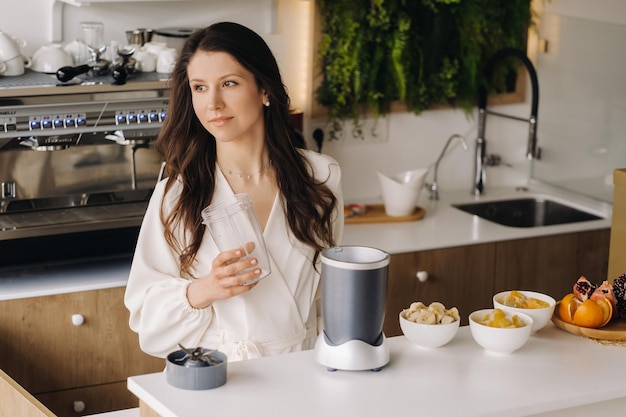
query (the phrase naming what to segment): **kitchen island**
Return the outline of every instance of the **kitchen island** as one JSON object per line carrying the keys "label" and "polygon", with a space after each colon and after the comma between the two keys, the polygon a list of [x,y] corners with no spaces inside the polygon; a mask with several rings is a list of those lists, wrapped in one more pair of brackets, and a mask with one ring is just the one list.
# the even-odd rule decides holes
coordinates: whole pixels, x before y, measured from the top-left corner
{"label": "kitchen island", "polygon": [[[566,282],[589,266],[599,271],[608,256],[608,233],[611,221],[611,205],[570,196],[561,197],[560,193],[533,187],[528,191],[518,191],[513,186],[490,190],[488,195],[476,198],[464,190],[442,192],[440,201],[430,201],[424,192],[419,204],[426,209],[425,219],[412,222],[346,225],[343,244],[378,247],[392,254],[385,332],[389,336],[399,335],[397,312],[415,300],[437,300],[460,307],[464,321],[471,310],[491,304],[491,297],[502,277],[507,277],[506,287],[539,289],[544,276],[557,277]],[[123,296],[131,261],[130,254],[122,258],[77,259],[71,262],[3,268],[0,261],[0,302],[2,309],[2,332],[11,343],[3,345],[0,367],[53,410],[70,410],[73,404],[85,404],[90,413],[134,406],[136,399],[127,389],[126,378],[131,375],[144,374],[163,370],[163,362],[142,353],[138,347],[137,336],[128,329],[128,312],[123,306]],[[563,198],[567,203],[601,215],[604,219],[544,227],[520,228],[501,226],[453,208],[452,204],[480,200],[518,197],[522,195]],[[45,343],[47,355],[28,355],[32,343]],[[77,354],[88,358],[96,353],[102,360],[89,362],[92,366],[86,367],[75,360]],[[431,277],[425,284],[415,279],[415,270],[427,270]],[[515,281],[515,276],[535,278],[533,282]],[[555,264],[547,253],[556,254],[560,262]],[[41,378],[41,370],[45,369],[51,378]],[[73,371],[67,372],[66,363],[71,363]],[[551,290],[560,295],[562,290]]]}
{"label": "kitchen island", "polygon": [[192,391],[179,389],[168,385],[165,372],[129,377],[128,389],[141,400],[142,416],[187,417],[212,415],[245,416],[258,415],[315,417],[352,416],[367,417],[417,415],[433,417],[505,416],[509,417],[535,415],[572,417],[598,415],[613,417],[623,416],[626,412],[626,365],[624,358],[626,346],[605,344],[565,332],[550,324],[532,336],[525,346],[508,356],[497,356],[487,353],[473,341],[468,326],[462,326],[453,341],[439,349],[424,349],[411,345],[404,336],[388,338],[391,360],[380,372],[362,371],[330,371],[315,362],[313,350],[239,362],[229,363],[226,384],[213,390]]}

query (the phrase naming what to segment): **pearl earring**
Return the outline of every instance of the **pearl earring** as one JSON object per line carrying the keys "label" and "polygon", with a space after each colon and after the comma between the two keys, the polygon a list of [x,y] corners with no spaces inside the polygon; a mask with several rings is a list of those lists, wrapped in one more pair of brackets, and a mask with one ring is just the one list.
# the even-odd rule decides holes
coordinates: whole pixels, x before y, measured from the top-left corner
{"label": "pearl earring", "polygon": [[269,99],[268,101],[264,103],[264,105],[265,107],[269,107],[270,105]]}

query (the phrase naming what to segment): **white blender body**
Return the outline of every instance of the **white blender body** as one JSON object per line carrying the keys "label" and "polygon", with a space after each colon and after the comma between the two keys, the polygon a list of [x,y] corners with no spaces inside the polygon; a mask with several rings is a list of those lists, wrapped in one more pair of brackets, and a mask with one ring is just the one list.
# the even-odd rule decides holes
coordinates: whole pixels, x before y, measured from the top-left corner
{"label": "white blender body", "polygon": [[317,362],[327,367],[328,371],[343,370],[357,371],[362,370],[378,371],[390,361],[389,349],[382,329],[385,313],[388,277],[389,254],[378,249],[359,246],[339,246],[326,249],[321,253],[322,269],[322,311],[324,327],[316,342],[315,357]]}

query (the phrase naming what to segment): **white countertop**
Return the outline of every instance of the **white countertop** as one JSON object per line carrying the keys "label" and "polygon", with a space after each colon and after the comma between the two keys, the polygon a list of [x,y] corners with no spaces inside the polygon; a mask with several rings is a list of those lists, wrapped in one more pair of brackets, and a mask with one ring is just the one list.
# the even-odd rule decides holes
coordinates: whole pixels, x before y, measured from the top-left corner
{"label": "white countertop", "polygon": [[[440,190],[440,200],[429,200],[427,192],[422,192],[418,205],[425,209],[425,217],[418,221],[411,222],[360,224],[347,225],[342,244],[372,246],[386,251],[391,254],[509,240],[611,228],[612,208],[611,204],[540,184],[533,184],[526,187],[526,191],[520,191],[513,187],[490,188],[484,196],[474,197],[468,190]],[[528,197],[542,196],[583,210],[599,216],[604,219],[576,223],[526,228],[503,226],[464,212],[451,205],[455,204]]]}
{"label": "white countertop", "polygon": [[[518,191],[513,187],[490,188],[487,194],[478,198],[471,195],[468,190],[449,191],[440,190],[440,201],[429,201],[427,191],[421,194],[419,204],[426,212],[425,217],[418,221],[408,222],[346,225],[342,244],[376,247],[391,254],[509,240],[609,228],[611,227],[611,205],[568,192],[556,190],[537,184],[529,186],[530,191]],[[120,286],[126,285],[130,264],[129,259],[123,260],[91,261],[74,265],[64,265],[6,270],[0,269],[0,300],[40,296]],[[506,227],[484,220],[454,208],[451,204],[524,197],[525,196],[546,196],[603,217],[603,219],[569,224],[528,228]]]}
{"label": "white countertop", "polygon": [[[418,415],[433,417],[498,416],[514,417],[554,412],[546,415],[580,416],[599,415],[614,417],[623,416],[626,405],[626,347],[603,345],[595,341],[567,333],[550,324],[537,333],[519,350],[508,356],[494,356],[485,352],[473,340],[468,326],[461,327],[455,339],[444,347],[428,350],[411,345],[403,335],[387,339],[392,359],[380,372],[362,371],[343,371],[329,372],[315,361],[313,350],[245,361],[228,363],[227,384],[211,390],[193,391],[179,389],[168,385],[165,372],[129,377],[128,389],[162,417],[188,417],[212,415],[238,417],[258,415],[314,417],[351,416],[368,417]],[[576,409],[595,410],[590,414],[578,414]],[[565,409],[564,414],[553,411]]]}
{"label": "white countertop", "polygon": [[19,269],[0,270],[0,301],[5,300],[51,295],[126,286],[130,269],[130,259],[112,259],[108,260],[86,261],[81,263],[43,266]]}

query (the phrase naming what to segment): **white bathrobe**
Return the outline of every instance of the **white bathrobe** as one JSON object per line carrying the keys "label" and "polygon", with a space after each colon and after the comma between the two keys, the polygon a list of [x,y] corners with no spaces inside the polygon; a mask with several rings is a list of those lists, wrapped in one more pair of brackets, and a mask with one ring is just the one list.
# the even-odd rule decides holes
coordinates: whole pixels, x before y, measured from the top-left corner
{"label": "white bathrobe", "polygon": [[[130,312],[130,328],[139,334],[140,345],[143,351],[154,356],[164,357],[171,352],[179,349],[178,345],[218,349],[227,355],[229,361],[260,357],[314,348],[317,332],[320,276],[311,263],[314,251],[297,240],[289,229],[278,194],[263,233],[271,263],[271,273],[249,292],[224,300],[217,301],[207,308],[195,309],[189,305],[186,294],[190,279],[180,277],[178,257],[165,241],[163,227],[159,216],[162,198],[166,198],[165,210],[170,211],[180,192],[180,186],[176,185],[164,197],[165,179],[155,187],[142,224],[126,290],[125,303]],[[343,202],[340,167],[333,158],[307,150],[301,150],[312,166],[315,179],[325,182],[338,199],[334,225],[336,244],[340,243],[343,232]],[[207,230],[198,252],[194,276],[201,277],[210,271],[212,261],[219,251]],[[222,173],[217,169],[217,184],[213,202],[232,197],[233,192]]]}

